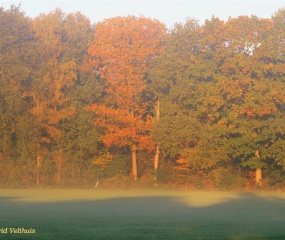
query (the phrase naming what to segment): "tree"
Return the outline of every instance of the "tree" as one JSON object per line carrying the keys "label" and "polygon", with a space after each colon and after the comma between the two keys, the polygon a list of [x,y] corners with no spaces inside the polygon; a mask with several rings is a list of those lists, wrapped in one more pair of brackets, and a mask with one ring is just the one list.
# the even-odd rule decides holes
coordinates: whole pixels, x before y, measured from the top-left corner
{"label": "tree", "polygon": [[32,51],[33,47],[33,35],[30,26],[29,20],[20,9],[19,7],[13,5],[7,10],[0,8],[0,82],[0,140],[1,144],[0,149],[0,162],[1,182],[8,184],[13,181],[18,186],[28,186],[31,182],[35,173],[33,166],[34,153],[33,150],[36,144],[34,120],[27,111],[31,106],[30,102],[25,100],[22,96],[26,85],[29,81],[30,73],[32,69],[30,61],[35,56]]}
{"label": "tree", "polygon": [[272,21],[268,19],[260,19],[254,17],[240,17],[236,19],[231,19],[227,22],[225,33],[227,37],[227,42],[223,61],[220,66],[222,78],[224,78],[224,83],[221,82],[221,93],[230,106],[227,111],[228,119],[227,123],[229,136],[229,140],[231,144],[230,154],[233,159],[241,161],[242,166],[255,170],[256,174],[256,183],[261,185],[261,170],[268,168],[269,158],[268,151],[283,135],[283,130],[277,131],[276,126],[283,122],[283,113],[282,106],[284,97],[284,87],[282,74],[273,71],[278,69],[281,63],[279,59],[281,56],[278,44],[272,44],[280,41],[276,35]]}
{"label": "tree", "polygon": [[132,154],[132,160],[133,176],[136,181],[137,177],[137,166],[136,153],[138,149],[145,149],[152,150],[154,144],[149,134],[151,127],[151,120],[150,116],[147,112],[146,103],[141,102],[141,94],[145,87],[144,79],[147,67],[152,58],[163,50],[161,40],[165,30],[165,26],[158,21],[142,17],[137,18],[132,16],[122,17],[111,18],[97,24],[96,26],[94,40],[88,50],[89,55],[88,66],[96,71],[104,81],[105,92],[111,98],[103,104],[94,104],[87,109],[93,111],[96,115],[95,125],[103,127],[107,133],[103,136],[104,142],[107,146],[113,145],[124,146],[130,147]]}
{"label": "tree", "polygon": [[[223,117],[221,112],[225,104],[219,94],[217,73],[218,69],[217,64],[212,60],[213,51],[209,52],[209,45],[212,41],[206,42],[204,27],[199,26],[195,20],[188,19],[185,24],[178,24],[170,31],[165,40],[165,49],[162,55],[154,60],[153,67],[148,75],[150,84],[149,90],[160,102],[161,108],[160,120],[155,124],[153,135],[159,145],[164,158],[176,160],[186,159],[189,168],[196,171],[208,171],[214,168],[220,163],[227,162],[228,159],[225,148],[225,144],[226,140],[224,136],[225,127],[219,123]],[[218,20],[214,19],[212,25],[222,25]],[[211,37],[210,33],[207,37]]]}
{"label": "tree", "polygon": [[[42,14],[32,20],[32,26],[35,36],[35,49],[38,53],[38,60],[34,65],[35,70],[32,77],[32,82],[29,89],[24,96],[32,98],[34,105],[31,109],[31,113],[37,120],[39,128],[39,143],[42,143],[38,147],[37,168],[39,169],[42,164],[42,147],[46,144],[54,144],[60,147],[62,133],[59,128],[59,124],[63,121],[72,117],[75,113],[75,108],[71,106],[69,101],[64,91],[72,86],[77,78],[76,69],[76,63],[74,59],[65,56],[63,27],[64,21],[64,13],[59,9],[47,14]],[[62,148],[53,149],[53,157],[56,167],[56,175],[55,180],[58,185],[61,181],[61,171],[63,162],[62,153]],[[37,186],[41,183],[38,175],[37,182]]]}
{"label": "tree", "polygon": [[64,157],[66,159],[63,173],[65,180],[65,184],[79,185],[85,183],[94,184],[95,173],[90,171],[94,166],[93,162],[95,157],[99,154],[99,150],[101,145],[97,128],[93,126],[94,113],[86,112],[84,108],[99,100],[102,95],[103,87],[99,77],[89,72],[84,71],[82,66],[88,57],[87,51],[89,43],[91,42],[94,34],[94,30],[90,23],[89,19],[79,12],[73,13],[67,14],[64,20],[63,27],[63,39],[64,57],[67,59],[73,59],[76,63],[76,73],[77,77],[74,85],[70,88],[64,90],[65,95],[69,99],[70,105],[76,109],[76,115],[69,119],[67,119],[59,125],[62,135],[60,145],[63,151]]}

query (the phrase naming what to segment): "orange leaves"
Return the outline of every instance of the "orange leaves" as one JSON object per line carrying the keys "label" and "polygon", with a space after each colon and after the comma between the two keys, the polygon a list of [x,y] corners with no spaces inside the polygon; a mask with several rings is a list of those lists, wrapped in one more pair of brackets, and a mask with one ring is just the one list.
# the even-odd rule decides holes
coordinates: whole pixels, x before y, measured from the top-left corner
{"label": "orange leaves", "polygon": [[133,96],[142,91],[145,86],[142,80],[144,76],[146,68],[149,58],[160,53],[162,50],[162,39],[165,29],[164,25],[157,21],[142,17],[138,18],[131,16],[123,18],[124,17],[119,17],[111,18],[97,24],[93,43],[91,45],[88,50],[90,58],[86,64],[102,70],[99,73],[101,77],[105,80],[106,92],[114,96],[120,105],[124,105],[124,101],[130,104],[134,101]]}
{"label": "orange leaves", "polygon": [[188,161],[186,158],[182,157],[181,157],[175,162],[177,162],[177,166],[173,168],[175,169],[175,170],[179,172],[179,176],[182,177],[186,177],[187,173],[190,171]]}
{"label": "orange leaves", "polygon": [[240,111],[240,114],[245,115],[247,117],[252,118],[257,117],[261,117],[266,115],[270,115],[271,114],[277,110],[275,107],[270,107],[254,106],[250,108],[245,108]]}
{"label": "orange leaves", "polygon": [[247,109],[242,109],[240,112],[240,114],[246,115],[248,117],[254,117],[255,115],[255,113],[253,113],[251,108],[245,108]]}
{"label": "orange leaves", "polygon": [[72,61],[64,63],[59,63],[53,60],[53,64],[47,70],[42,72],[43,81],[45,82],[45,89],[36,89],[34,93],[30,94],[33,98],[36,104],[31,110],[32,115],[36,117],[42,128],[53,138],[57,138],[61,135],[59,131],[57,131],[55,126],[63,120],[67,119],[75,115],[75,108],[68,106],[68,98],[63,94],[62,90],[64,87],[68,87],[72,86],[76,78],[75,63]]}
{"label": "orange leaves", "polygon": [[32,20],[31,23],[36,37],[35,41],[36,41],[35,47],[41,60],[35,68],[37,69],[35,72],[37,82],[34,83],[34,87],[29,95],[33,98],[35,105],[31,109],[31,114],[36,117],[40,131],[44,136],[42,138],[44,142],[50,142],[61,137],[61,132],[58,127],[61,122],[75,115],[75,108],[69,105],[69,100],[66,96],[63,90],[72,87],[77,77],[77,65],[74,59],[70,57],[68,58],[65,57],[66,53],[64,43],[65,36],[64,35],[64,13],[59,9],[56,10],[48,14],[42,14],[38,17]]}
{"label": "orange leaves", "polygon": [[102,168],[100,169],[104,169],[107,168],[109,163],[113,161],[113,157],[109,152],[105,152],[107,153],[104,153],[93,160],[93,164],[98,166]]}
{"label": "orange leaves", "polygon": [[85,69],[95,69],[102,79],[104,79],[105,91],[113,100],[112,108],[108,102],[108,107],[104,105],[95,104],[86,108],[86,110],[94,112],[96,116],[94,124],[101,127],[106,131],[102,141],[108,146],[114,144],[120,146],[130,146],[135,145],[141,148],[148,149],[152,149],[154,145],[149,133],[151,128],[151,122],[144,106],[140,99],[140,95],[145,87],[144,77],[148,63],[155,56],[162,52],[162,38],[166,30],[164,24],[152,19],[141,17],[127,16],[129,17],[117,17],[104,20],[96,25],[94,40],[88,50],[89,58],[85,64]]}
{"label": "orange leaves", "polygon": [[150,118],[145,120],[141,119],[141,115],[136,115],[123,109],[116,109],[107,107],[103,105],[94,104],[85,108],[88,111],[93,111],[96,115],[94,122],[94,124],[101,127],[106,130],[105,134],[102,138],[104,142],[107,146],[114,144],[120,146],[128,146],[134,143],[138,144],[139,148],[144,149],[153,150],[154,144],[152,138],[146,134],[151,128],[152,122]]}
{"label": "orange leaves", "polygon": [[273,63],[268,63],[270,64],[264,64],[264,70],[268,71],[269,70],[274,66]]}
{"label": "orange leaves", "polygon": [[248,67],[244,67],[242,70],[242,73],[245,74],[249,73],[249,71],[250,71]]}

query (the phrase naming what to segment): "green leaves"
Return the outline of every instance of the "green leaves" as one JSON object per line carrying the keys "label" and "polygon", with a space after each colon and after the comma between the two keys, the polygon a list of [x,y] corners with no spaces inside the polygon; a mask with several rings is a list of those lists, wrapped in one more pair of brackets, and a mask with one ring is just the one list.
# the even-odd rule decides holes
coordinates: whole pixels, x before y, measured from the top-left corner
{"label": "green leaves", "polygon": [[[161,120],[155,124],[154,135],[161,148],[162,154],[183,161],[187,159],[188,167],[194,169],[206,169],[211,170],[237,165],[250,169],[268,168],[273,158],[276,165],[283,164],[281,154],[283,150],[284,128],[283,120],[284,116],[284,74],[281,70],[282,47],[277,47],[272,44],[272,40],[278,42],[277,32],[271,19],[261,19],[253,16],[233,18],[225,22],[215,18],[206,21],[203,26],[195,25],[193,21],[188,21],[183,25],[177,25],[166,36],[164,53],[154,60],[155,66],[150,70],[149,77],[154,94],[162,101]],[[275,22],[281,21],[280,18],[274,18]],[[256,157],[256,151],[260,153]]]}

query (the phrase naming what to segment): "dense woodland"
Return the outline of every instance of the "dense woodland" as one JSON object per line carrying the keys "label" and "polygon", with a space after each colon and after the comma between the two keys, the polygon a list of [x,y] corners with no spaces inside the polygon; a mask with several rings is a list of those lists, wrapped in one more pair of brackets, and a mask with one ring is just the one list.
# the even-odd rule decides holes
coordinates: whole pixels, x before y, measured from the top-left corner
{"label": "dense woodland", "polygon": [[160,186],[205,189],[283,189],[285,180],[285,9],[280,9],[270,19],[242,16],[224,21],[214,17],[202,24],[190,18],[168,30],[164,24],[154,19],[130,16],[110,18],[92,25],[89,19],[79,12],[66,14],[61,9],[29,19],[17,5],[7,9],[0,9],[0,187],[74,187],[123,188]]}

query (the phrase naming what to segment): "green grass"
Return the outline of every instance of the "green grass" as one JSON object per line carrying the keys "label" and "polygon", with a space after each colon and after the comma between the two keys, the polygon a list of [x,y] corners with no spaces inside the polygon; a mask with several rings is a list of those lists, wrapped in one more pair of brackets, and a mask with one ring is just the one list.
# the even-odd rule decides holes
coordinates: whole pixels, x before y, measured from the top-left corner
{"label": "green grass", "polygon": [[1,189],[0,194],[0,228],[32,228],[36,230],[35,234],[0,234],[0,239],[19,239],[51,240],[120,239],[226,239],[232,240],[249,239],[259,239],[263,240],[272,239],[285,239],[285,193],[249,193],[217,192],[146,190],[123,191],[91,190],[57,190],[47,189],[9,190]]}

